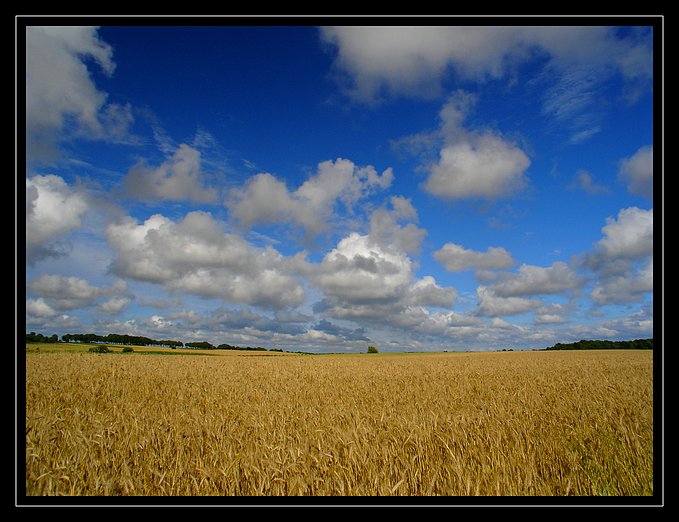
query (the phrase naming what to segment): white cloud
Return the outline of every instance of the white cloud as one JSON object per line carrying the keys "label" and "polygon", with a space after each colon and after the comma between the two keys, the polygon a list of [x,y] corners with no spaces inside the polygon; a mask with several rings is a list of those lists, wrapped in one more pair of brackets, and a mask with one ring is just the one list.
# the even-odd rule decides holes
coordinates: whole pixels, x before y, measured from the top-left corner
{"label": "white cloud", "polygon": [[99,310],[105,313],[114,315],[119,313],[129,305],[132,301],[131,297],[123,296],[114,296],[109,299],[98,307]]}
{"label": "white cloud", "polygon": [[81,27],[49,26],[49,27],[26,27],[26,130],[28,159],[42,160],[54,157],[56,144],[60,141],[75,136],[91,138],[120,139],[126,134],[132,118],[129,106],[107,103],[107,94],[97,89],[88,71],[86,60],[93,60],[107,76],[113,74],[115,67],[112,57],[113,49],[99,38],[96,27]]}
{"label": "white cloud", "polygon": [[583,279],[564,263],[559,261],[554,263],[549,267],[542,267],[524,264],[520,266],[517,274],[508,274],[492,287],[493,292],[499,297],[508,297],[559,293],[568,290],[579,288],[583,283]]}
{"label": "white cloud", "polygon": [[460,245],[451,242],[444,244],[442,248],[433,253],[433,257],[443,264],[446,270],[450,272],[457,272],[471,269],[478,270],[483,270],[506,269],[514,265],[515,261],[507,250],[501,247],[489,247],[485,252],[475,251],[470,249],[466,249]]}
{"label": "white cloud", "polygon": [[41,298],[29,299],[26,302],[27,323],[30,322],[29,317],[33,320],[39,319],[50,318],[58,315],[58,312],[47,303],[45,299]]}
{"label": "white cloud", "polygon": [[642,300],[645,293],[653,292],[653,209],[645,210],[634,207],[620,209],[617,218],[608,217],[602,230],[604,237],[597,242],[591,251],[583,256],[584,266],[592,270],[596,278],[595,285],[591,293],[592,300],[599,305],[628,303]]}
{"label": "white cloud", "polygon": [[217,199],[217,191],[213,188],[205,187],[205,176],[201,169],[201,154],[197,149],[182,143],[174,152],[171,158],[165,161],[159,166],[154,168],[146,166],[144,162],[140,162],[131,168],[125,179],[125,184],[127,192],[130,196],[141,199],[156,198],[177,201],[188,201],[200,203],[214,203]]}
{"label": "white cloud", "polygon": [[[414,263],[406,253],[407,243],[399,234],[410,229],[401,227],[385,218],[385,212],[397,215],[413,215],[412,210],[405,200],[397,199],[392,203],[394,210],[379,209],[372,214],[370,234],[362,235],[354,232],[340,241],[335,249],[327,253],[319,264],[307,266],[309,281],[322,291],[324,297],[318,310],[327,316],[382,325],[390,324],[402,328],[415,310],[428,321],[434,317],[425,307],[452,307],[457,299],[455,288],[439,286],[431,275],[416,279]],[[390,235],[385,231],[395,226]]]}
{"label": "white cloud", "polygon": [[451,64],[459,75],[467,79],[482,80],[487,77],[500,77],[504,71],[504,58],[507,51],[518,38],[516,28],[464,27],[354,27],[322,27],[321,35],[324,41],[337,47],[338,53],[335,65],[350,76],[350,84],[347,90],[352,97],[365,102],[373,101],[383,91],[390,93],[424,96],[439,95],[441,78]]}
{"label": "white cloud", "polygon": [[163,285],[168,290],[208,297],[220,298],[230,302],[274,307],[297,306],[304,300],[304,289],[298,280],[292,275],[297,265],[304,263],[300,257],[286,258],[272,248],[255,248],[238,235],[225,233],[222,225],[206,212],[190,212],[178,223],[156,213],[141,224],[131,218],[109,225],[106,233],[109,243],[116,253],[111,269],[118,275]]}
{"label": "white cloud", "polygon": [[460,79],[480,82],[505,77],[516,73],[518,65],[539,56],[549,67],[558,71],[590,65],[597,74],[603,69],[620,71],[628,81],[649,78],[652,73],[652,48],[648,35],[620,38],[613,28],[588,26],[538,27],[485,26],[441,27],[430,26],[410,27],[358,27],[322,27],[321,39],[338,50],[334,67],[347,75],[346,93],[355,99],[364,102],[373,102],[385,95],[433,96],[442,93],[442,81],[451,70]]}
{"label": "white cloud", "polygon": [[391,210],[386,207],[377,208],[371,215],[369,226],[369,235],[372,242],[388,246],[401,252],[412,253],[419,253],[421,243],[427,232],[413,223],[398,224],[406,220],[417,221],[417,213],[410,200],[399,196],[392,196],[390,200]]}
{"label": "white cloud", "polygon": [[534,320],[536,324],[556,324],[565,323],[569,321],[558,314],[549,314],[546,313],[542,314],[535,314]]}
{"label": "white cloud", "polygon": [[486,134],[464,142],[447,145],[440,152],[439,162],[434,165],[424,186],[426,190],[435,195],[445,199],[474,198],[483,198],[494,199],[510,195],[525,185],[524,172],[530,164],[530,160],[521,150],[493,134]]}
{"label": "white cloud", "polygon": [[337,202],[341,202],[349,213],[353,212],[354,206],[359,200],[368,196],[376,191],[388,188],[393,178],[392,168],[385,169],[380,176],[373,166],[359,167],[349,160],[339,158],[334,162],[329,160],[318,164],[316,173],[295,190],[291,192],[283,181],[268,173],[260,173],[250,178],[243,188],[232,190],[228,204],[231,214],[244,226],[248,227],[260,223],[292,223],[302,227],[309,235],[315,235],[326,229],[328,220],[332,217],[334,208]]}
{"label": "white cloud", "polygon": [[627,258],[637,258],[652,255],[653,249],[653,209],[645,210],[634,207],[619,210],[617,219],[610,217],[606,219],[606,225],[601,229],[605,237],[600,240],[595,247],[595,251],[603,255],[606,259]]}
{"label": "white cloud", "polygon": [[614,274],[602,277],[600,281],[594,288],[591,293],[592,298],[598,305],[611,304],[617,304],[626,303],[643,300],[644,294],[649,292],[653,292],[653,260],[650,259],[636,270],[631,268],[621,275]]}
{"label": "white cloud", "polygon": [[101,298],[109,298],[99,305],[98,309],[106,313],[113,314],[119,313],[131,302],[131,298],[127,295],[127,284],[121,280],[115,280],[111,286],[95,286],[83,278],[72,276],[42,274],[28,283],[27,288],[30,293],[39,297],[27,299],[27,314],[36,317],[52,317],[67,311],[80,309],[96,305]]}
{"label": "white cloud", "polygon": [[444,199],[476,198],[495,199],[511,195],[524,187],[526,183],[524,174],[531,162],[522,150],[491,130],[471,131],[463,128],[463,122],[475,99],[467,93],[459,91],[451,96],[440,112],[441,122],[440,135],[444,143],[439,153],[438,161],[429,167],[429,175],[423,186],[429,192]]}
{"label": "white cloud", "polygon": [[58,253],[58,246],[57,242],[67,236],[72,230],[80,227],[84,216],[88,209],[88,198],[84,193],[69,186],[61,177],[53,175],[38,175],[26,179],[26,254],[28,263],[32,263],[38,260]]}
{"label": "white cloud", "polygon": [[513,315],[537,310],[536,323],[562,322],[559,316],[563,309],[558,305],[544,306],[542,301],[530,297],[575,291],[583,286],[585,280],[563,262],[555,262],[549,267],[542,267],[524,264],[520,266],[518,272],[511,274],[507,273],[494,275],[490,280],[495,281],[489,285],[481,285],[477,287],[478,309],[481,315],[496,317],[495,316]]}
{"label": "white cloud", "polygon": [[639,148],[635,154],[628,158],[623,159],[620,163],[618,178],[628,184],[628,189],[631,193],[645,197],[649,200],[653,200],[653,146],[650,145]]}
{"label": "white cloud", "polygon": [[507,297],[499,296],[494,292],[493,288],[482,285],[479,285],[476,291],[478,299],[478,307],[481,314],[488,316],[499,316],[520,314],[537,309],[542,305],[542,301],[520,297]]}
{"label": "white cloud", "polygon": [[536,311],[534,318],[534,323],[538,325],[545,324],[555,324],[566,323],[570,321],[565,316],[569,310],[568,306],[554,303],[543,307]]}
{"label": "white cloud", "polygon": [[91,285],[86,280],[76,277],[69,277],[57,275],[43,275],[29,283],[28,288],[32,293],[39,295],[43,298],[47,299],[53,308],[61,310],[70,310],[80,308],[94,304],[100,295],[100,289]]}
{"label": "white cloud", "polygon": [[403,303],[409,306],[437,306],[449,308],[453,306],[457,297],[457,292],[452,288],[441,287],[436,284],[436,280],[431,276],[423,276],[408,288],[403,298]]}
{"label": "white cloud", "polygon": [[328,296],[352,303],[365,303],[396,299],[403,295],[412,278],[412,262],[405,254],[388,250],[371,242],[369,236],[352,233],[347,237],[341,240],[335,249],[325,255],[320,265],[312,274],[312,281]]}
{"label": "white cloud", "polygon": [[[540,83],[544,86],[541,97],[542,112],[569,132],[571,144],[581,142],[601,131],[603,108],[600,100],[611,96],[604,89],[605,82],[616,75],[623,79],[622,96],[633,102],[650,84],[653,63],[652,28],[634,28],[624,34],[615,27],[593,26],[480,26],[356,27],[322,27],[321,40],[337,51],[334,65],[344,93],[355,101],[371,104],[396,96],[428,98],[443,96],[451,83],[483,83],[491,79],[505,79],[511,87],[522,73],[521,65],[530,62],[538,66],[531,69],[531,84]],[[411,146],[419,143],[410,139]]]}

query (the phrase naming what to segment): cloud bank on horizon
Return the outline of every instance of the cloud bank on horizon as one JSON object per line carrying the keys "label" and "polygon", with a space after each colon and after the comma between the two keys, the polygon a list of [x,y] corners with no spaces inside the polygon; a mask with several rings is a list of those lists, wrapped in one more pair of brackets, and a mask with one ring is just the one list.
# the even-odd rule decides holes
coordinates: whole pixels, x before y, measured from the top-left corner
{"label": "cloud bank on horizon", "polygon": [[531,349],[586,338],[629,339],[653,337],[653,94],[654,26],[520,26],[296,27],[176,26],[26,27],[26,331],[141,335],[158,338],[311,351],[363,351],[371,343],[385,351]]}

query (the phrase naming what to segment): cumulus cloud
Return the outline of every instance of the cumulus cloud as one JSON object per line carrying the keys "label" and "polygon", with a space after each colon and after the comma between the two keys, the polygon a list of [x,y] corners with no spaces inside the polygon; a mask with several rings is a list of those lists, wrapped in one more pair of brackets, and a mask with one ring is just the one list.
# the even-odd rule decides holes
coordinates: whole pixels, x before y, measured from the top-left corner
{"label": "cumulus cloud", "polygon": [[117,280],[110,286],[95,286],[81,277],[44,274],[28,282],[27,288],[30,294],[39,297],[27,299],[27,313],[34,317],[52,317],[68,311],[94,306],[102,299],[108,299],[97,307],[100,311],[111,314],[119,313],[131,302],[131,298],[127,295],[127,284],[121,280]]}
{"label": "cumulus cloud", "polygon": [[619,275],[611,275],[607,277],[603,277],[590,293],[592,298],[598,305],[621,303],[626,303],[643,300],[644,294],[653,291],[653,261],[650,259],[636,269],[631,268],[624,273]]}
{"label": "cumulus cloud", "polygon": [[445,244],[442,248],[433,253],[433,257],[443,264],[446,270],[450,272],[455,272],[473,269],[474,270],[486,270],[507,269],[513,266],[515,262],[510,253],[505,249],[501,247],[489,247],[485,253],[464,248],[463,246],[450,242]]}
{"label": "cumulus cloud", "polygon": [[417,212],[408,199],[398,196],[392,196],[388,204],[376,209],[370,216],[368,234],[353,232],[339,241],[334,249],[328,252],[319,263],[305,265],[304,270],[311,284],[322,291],[323,299],[316,306],[315,311],[330,317],[355,321],[388,324],[404,327],[405,318],[414,310],[420,310],[429,316],[428,307],[451,308],[456,301],[457,293],[454,288],[439,286],[433,276],[415,277],[416,264],[408,254],[419,251],[420,244],[426,232],[411,221],[417,221]]}
{"label": "cumulus cloud", "polygon": [[583,265],[593,271],[597,281],[590,295],[598,305],[613,304],[620,304],[642,300],[645,294],[653,291],[653,209],[645,210],[634,207],[619,210],[617,218],[609,217],[602,229],[603,236],[594,246],[591,252],[585,255]]}
{"label": "cumulus cloud", "polygon": [[40,319],[50,318],[56,316],[59,312],[49,305],[44,298],[39,298],[35,299],[27,299],[26,304],[27,323]]}
{"label": "cumulus cloud", "polygon": [[125,186],[128,194],[133,197],[141,199],[147,199],[156,198],[164,200],[181,201],[189,201],[199,203],[214,203],[217,199],[217,191],[213,188],[206,187],[203,173],[201,169],[201,154],[197,149],[182,143],[174,152],[171,158],[165,161],[158,167],[149,167],[142,161],[133,166],[129,171],[125,179]]}
{"label": "cumulus cloud", "polygon": [[642,300],[643,294],[653,291],[653,211],[630,207],[619,211],[617,219],[609,218],[602,230],[604,237],[595,244],[593,251],[587,258],[586,264],[593,269],[599,280],[591,295],[596,304],[624,303]]}
{"label": "cumulus cloud", "polygon": [[27,155],[29,161],[50,159],[55,156],[58,142],[75,136],[116,140],[124,137],[133,119],[129,105],[109,103],[107,94],[97,89],[87,68],[87,62],[95,62],[105,74],[112,75],[115,69],[112,47],[99,38],[97,27],[72,27],[60,26],[40,27],[26,27],[26,121]]}
{"label": "cumulus cloud", "polygon": [[435,195],[447,199],[472,198],[476,197],[494,199],[509,195],[525,185],[523,174],[531,162],[520,149],[492,134],[487,134],[468,141],[447,145],[441,150],[439,163],[434,165],[424,186],[426,190]]}
{"label": "cumulus cloud", "polygon": [[540,323],[561,322],[557,314],[561,313],[558,305],[545,306],[542,300],[532,298],[538,296],[561,294],[579,290],[587,281],[565,263],[558,261],[547,267],[522,264],[516,273],[495,274],[487,279],[493,284],[484,284],[477,287],[478,310],[481,315],[490,316],[514,315],[540,309],[536,318],[536,322]]}
{"label": "cumulus cloud", "polygon": [[530,61],[538,67],[531,70],[532,81],[545,85],[541,99],[543,113],[569,132],[571,144],[581,142],[598,133],[602,126],[602,98],[610,95],[604,89],[605,81],[616,74],[623,79],[622,96],[633,102],[650,84],[653,63],[652,34],[649,28],[623,32],[613,27],[579,26],[532,26],[394,27],[322,27],[320,39],[336,52],[334,65],[343,93],[359,103],[373,104],[397,96],[428,98],[444,95],[447,86],[454,82],[481,83],[491,80],[506,79],[511,86],[521,72],[521,66]]}
{"label": "cumulus cloud", "polygon": [[463,124],[468,112],[475,102],[475,97],[462,91],[458,91],[447,100],[440,113],[441,125],[436,137],[443,142],[437,160],[432,164],[427,166],[428,177],[422,186],[430,193],[441,198],[449,200],[468,198],[496,199],[510,195],[522,189],[526,184],[525,172],[531,163],[526,154],[518,147],[494,131],[488,130],[467,130]]}
{"label": "cumulus cloud", "polygon": [[[378,244],[390,246],[400,252],[411,253],[419,253],[421,243],[427,233],[425,229],[418,227],[415,223],[418,219],[417,212],[409,200],[401,196],[391,196],[390,201],[391,208],[384,206],[375,210],[371,215],[369,225],[369,236],[372,241]],[[414,221],[409,223],[403,223],[406,221]]]}
{"label": "cumulus cloud", "polygon": [[114,296],[109,299],[97,307],[102,312],[108,314],[115,315],[119,313],[127,307],[132,301],[131,297],[123,296]]}
{"label": "cumulus cloud", "polygon": [[88,198],[85,193],[69,186],[61,177],[54,175],[37,175],[26,179],[26,251],[27,261],[31,263],[49,256],[56,255],[60,252],[59,241],[65,238],[71,231],[80,227],[84,216],[88,209]]}
{"label": "cumulus cloud", "polygon": [[305,326],[298,322],[282,322],[244,307],[236,309],[231,309],[224,307],[220,307],[202,316],[194,311],[184,311],[171,314],[170,318],[183,328],[187,328],[196,331],[218,332],[243,331],[252,335],[258,335],[262,333],[280,333],[290,335],[300,335],[306,332]]}
{"label": "cumulus cloud", "polygon": [[619,210],[617,219],[610,217],[606,219],[606,224],[602,229],[604,236],[595,246],[595,254],[602,256],[608,260],[622,258],[632,259],[652,255],[653,249],[653,209],[645,210],[634,207]]}
{"label": "cumulus cloud", "polygon": [[[370,234],[364,235],[353,233],[340,241],[335,249],[327,253],[319,264],[308,266],[308,276],[311,283],[323,292],[324,299],[316,305],[315,311],[329,317],[351,320],[360,324],[389,325],[404,329],[416,322],[419,328],[433,327],[433,322],[442,320],[436,313],[430,312],[429,307],[451,308],[458,297],[454,288],[439,286],[433,277],[425,276],[419,279],[415,277],[413,260],[398,246],[398,241],[386,244],[381,236],[375,240]],[[413,313],[419,318],[412,322]]]}
{"label": "cumulus cloud", "polygon": [[618,178],[627,184],[629,192],[642,196],[649,200],[653,200],[653,145],[640,147],[631,157],[623,159],[620,163]]}
{"label": "cumulus cloud", "polygon": [[101,294],[98,288],[91,285],[85,280],[77,277],[68,277],[56,275],[44,275],[32,281],[27,288],[34,294],[38,294],[43,298],[50,301],[52,307],[61,310],[71,310],[94,304]]}
{"label": "cumulus cloud", "polygon": [[500,316],[520,314],[534,310],[538,308],[542,305],[542,301],[523,297],[509,297],[497,295],[493,288],[483,285],[479,285],[476,290],[478,301],[478,309],[481,314],[487,316]]}
{"label": "cumulus cloud", "polygon": [[238,235],[224,232],[222,225],[206,212],[197,211],[187,214],[179,223],[159,214],[153,215],[141,224],[131,218],[109,225],[106,232],[107,238],[116,255],[111,266],[112,271],[121,276],[158,284],[169,290],[207,297],[221,298],[229,302],[265,306],[274,308],[298,305],[304,300],[304,290],[301,284],[293,275],[296,264],[304,262],[299,257],[287,258],[271,247],[255,248]]}
{"label": "cumulus cloud", "polygon": [[[652,74],[652,48],[649,36],[644,34],[622,37],[613,28],[588,26],[538,27],[483,26],[443,27],[397,27],[344,26],[321,28],[321,39],[336,50],[335,67],[343,75],[345,93],[358,101],[371,103],[386,95],[433,96],[441,94],[443,80],[451,71],[460,79],[480,82],[506,77],[516,73],[518,67],[527,60],[539,57],[553,70],[562,71],[587,65],[598,75],[604,69],[618,71],[629,81],[649,78]],[[567,89],[559,89],[562,101],[582,99],[583,90],[578,91],[578,96],[567,98]]]}
{"label": "cumulus cloud", "polygon": [[508,297],[547,294],[554,294],[573,289],[579,288],[584,282],[580,276],[565,263],[560,261],[554,263],[549,267],[541,267],[533,265],[522,264],[517,274],[508,274],[501,278],[501,281],[493,285],[493,292],[500,297]]}
{"label": "cumulus cloud", "polygon": [[412,263],[409,257],[400,252],[391,251],[371,242],[369,236],[352,233],[339,242],[336,248],[325,255],[321,263],[312,273],[312,281],[328,296],[352,303],[368,303],[395,299],[403,295],[412,278]]}
{"label": "cumulus cloud", "polygon": [[294,191],[290,191],[284,182],[269,173],[260,173],[250,178],[243,187],[232,191],[228,203],[231,214],[245,227],[261,223],[290,223],[300,226],[310,235],[315,235],[324,230],[337,202],[341,202],[347,211],[351,213],[356,203],[376,191],[388,188],[393,180],[393,171],[389,167],[379,175],[373,166],[358,167],[350,160],[339,158],[333,162],[329,160],[319,164],[315,173]]}

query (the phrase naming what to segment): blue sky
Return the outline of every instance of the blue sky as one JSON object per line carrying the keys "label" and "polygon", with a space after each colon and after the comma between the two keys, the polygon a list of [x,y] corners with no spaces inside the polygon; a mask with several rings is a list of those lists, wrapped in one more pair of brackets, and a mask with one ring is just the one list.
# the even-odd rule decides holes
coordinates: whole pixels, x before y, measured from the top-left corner
{"label": "blue sky", "polygon": [[149,337],[321,352],[362,352],[372,343],[382,351],[533,349],[581,339],[630,339],[653,337],[653,189],[654,181],[653,42],[654,18],[646,26],[552,25],[455,26],[455,18],[437,26],[372,26],[308,26],[182,25],[170,18],[167,25],[76,27],[26,27],[26,330],[46,333],[124,333]]}

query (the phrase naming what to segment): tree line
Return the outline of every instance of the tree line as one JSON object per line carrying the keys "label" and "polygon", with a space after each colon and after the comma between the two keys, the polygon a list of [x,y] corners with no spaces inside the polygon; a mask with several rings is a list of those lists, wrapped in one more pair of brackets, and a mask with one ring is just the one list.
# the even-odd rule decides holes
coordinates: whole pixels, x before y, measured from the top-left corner
{"label": "tree line", "polygon": [[[60,341],[66,343],[72,342],[79,343],[115,344],[141,346],[158,346],[169,347],[173,349],[180,347],[196,349],[215,350],[213,349],[267,351],[282,352],[282,349],[272,349],[268,350],[262,347],[240,347],[227,344],[221,344],[216,346],[206,341],[197,341],[184,343],[174,340],[157,340],[142,336],[135,336],[123,334],[108,334],[103,336],[92,333],[79,334],[63,334]],[[60,342],[59,337],[55,334],[48,337],[39,333],[31,332],[26,334],[26,343],[56,343]]]}
{"label": "tree line", "polygon": [[91,333],[84,334],[66,334],[61,337],[61,342],[94,343],[119,344],[124,344],[138,346],[165,346],[173,348],[184,346],[181,341],[169,340],[157,340],[142,336],[135,336],[123,334],[108,334],[103,336]]}
{"label": "tree line", "polygon": [[582,340],[572,343],[558,343],[544,350],[593,350],[616,349],[653,349],[653,338],[648,339],[640,339],[624,341],[590,340]]}

